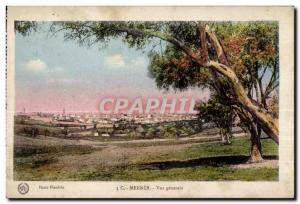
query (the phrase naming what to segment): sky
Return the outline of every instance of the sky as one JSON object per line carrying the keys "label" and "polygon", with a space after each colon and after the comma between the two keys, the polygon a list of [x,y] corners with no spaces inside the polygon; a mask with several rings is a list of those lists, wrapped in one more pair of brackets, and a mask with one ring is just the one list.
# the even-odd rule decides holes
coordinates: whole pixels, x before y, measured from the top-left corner
{"label": "sky", "polygon": [[100,101],[107,97],[124,98],[129,100],[133,100],[138,97],[147,98],[178,98],[182,97],[193,98],[197,100],[206,100],[209,96],[209,92],[198,88],[180,92],[160,90],[156,87],[154,79],[149,78],[147,74],[148,70],[149,59],[147,53],[153,47],[149,45],[144,50],[138,50],[130,48],[119,39],[113,39],[105,46],[100,44],[96,44],[90,47],[85,46],[81,46],[75,41],[65,41],[63,37],[63,33],[58,33],[54,36],[48,33],[45,25],[37,32],[33,32],[28,36],[23,36],[17,33],[16,36],[15,80],[16,86],[16,112],[20,112],[25,108],[27,112],[60,112],[65,108],[66,112],[98,112]]}

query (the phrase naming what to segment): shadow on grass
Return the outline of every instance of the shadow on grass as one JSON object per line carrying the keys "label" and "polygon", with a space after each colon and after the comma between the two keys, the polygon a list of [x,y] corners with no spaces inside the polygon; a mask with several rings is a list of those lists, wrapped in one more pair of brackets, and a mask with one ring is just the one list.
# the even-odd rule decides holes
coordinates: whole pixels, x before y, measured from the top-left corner
{"label": "shadow on grass", "polygon": [[[177,161],[172,161],[154,162],[142,164],[139,167],[140,170],[160,170],[176,168],[196,167],[197,166],[207,166],[220,167],[224,165],[228,165],[241,164],[248,162],[249,156],[246,156],[240,155],[238,156],[222,156],[210,157],[194,159],[189,160]],[[279,159],[277,158],[279,157],[274,155],[270,155],[268,156],[264,156],[264,159],[271,160]]]}

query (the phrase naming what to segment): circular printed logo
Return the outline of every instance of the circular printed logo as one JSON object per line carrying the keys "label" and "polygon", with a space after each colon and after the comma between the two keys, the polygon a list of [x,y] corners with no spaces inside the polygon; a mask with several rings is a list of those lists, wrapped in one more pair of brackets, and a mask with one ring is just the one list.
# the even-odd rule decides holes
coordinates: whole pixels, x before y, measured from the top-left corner
{"label": "circular printed logo", "polygon": [[18,186],[18,191],[19,193],[24,195],[24,194],[28,193],[29,189],[29,185],[26,183],[20,183]]}

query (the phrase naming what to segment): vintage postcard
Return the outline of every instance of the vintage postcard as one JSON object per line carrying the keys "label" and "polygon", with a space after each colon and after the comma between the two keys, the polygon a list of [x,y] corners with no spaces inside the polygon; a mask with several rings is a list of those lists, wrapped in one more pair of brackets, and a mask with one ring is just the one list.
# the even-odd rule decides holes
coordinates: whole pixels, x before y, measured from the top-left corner
{"label": "vintage postcard", "polygon": [[294,7],[288,7],[98,7],[35,7],[7,6],[7,198],[180,198],[184,199],[203,198],[295,198],[294,89]]}

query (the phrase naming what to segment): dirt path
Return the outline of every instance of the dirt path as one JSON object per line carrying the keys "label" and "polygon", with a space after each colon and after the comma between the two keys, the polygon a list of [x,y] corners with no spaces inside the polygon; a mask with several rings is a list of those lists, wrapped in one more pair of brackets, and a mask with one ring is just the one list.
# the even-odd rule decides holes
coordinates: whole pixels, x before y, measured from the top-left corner
{"label": "dirt path", "polygon": [[77,171],[79,169],[85,169],[85,171],[94,171],[100,167],[107,168],[124,166],[135,165],[143,163],[165,160],[164,158],[168,155],[171,155],[184,150],[195,144],[191,143],[191,144],[168,145],[162,146],[133,147],[128,148],[126,147],[118,147],[113,145],[109,145],[105,147],[99,151],[95,151],[89,154],[75,155],[68,155],[60,156],[57,162],[51,165],[53,168],[71,172]]}
{"label": "dirt path", "polygon": [[[76,140],[72,139],[68,139],[53,137],[44,136],[40,135],[35,138],[26,137],[22,136],[15,135],[15,145],[22,144],[33,145],[31,144],[44,146],[61,145],[88,145],[96,147],[107,146],[114,146],[130,144],[135,145],[158,145],[158,144],[162,145],[172,143],[173,145],[177,144],[194,143],[201,143],[220,142],[222,138],[218,135],[207,135],[199,133],[201,134],[190,135],[192,136],[181,138],[161,138],[149,139],[123,140],[115,141],[117,140],[111,141],[100,141],[84,139],[80,139]],[[246,137],[245,133],[236,133],[233,137]]]}
{"label": "dirt path", "polygon": [[231,165],[232,168],[242,169],[253,168],[278,168],[278,160],[274,160],[266,159],[265,160],[259,163],[247,163],[243,164]]}
{"label": "dirt path", "polygon": [[[190,143],[188,142],[196,143],[207,142],[216,141],[220,141],[221,139],[222,138],[218,135],[214,136],[205,136],[201,134],[197,134],[189,137],[180,138],[176,139],[172,138],[154,139],[144,139],[134,140],[114,141],[107,141],[105,142],[99,141],[83,140],[79,140],[79,143],[85,145],[90,145],[99,146],[103,145],[124,144],[134,144],[157,143],[174,142],[179,144],[183,142],[185,142]],[[246,136],[245,133],[238,133],[233,135],[235,136],[233,137],[244,137]]]}

